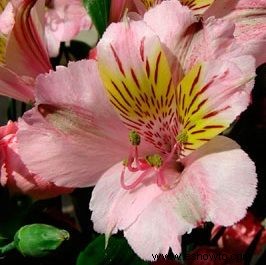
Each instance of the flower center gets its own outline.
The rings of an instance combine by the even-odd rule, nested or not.
[[[171,151],[163,160],[162,156],[158,154],[152,154],[145,157],[147,158],[139,158],[138,150],[138,146],[139,146],[141,142],[141,138],[139,134],[135,131],[131,131],[129,134],[129,139],[132,145],[129,154],[128,159],[124,160],[123,163],[124,167],[121,173],[120,180],[121,185],[124,189],[129,190],[136,188],[149,174],[155,173],[156,177],[156,181],[157,185],[163,189],[171,189],[176,186],[177,182],[170,184],[167,182],[167,178],[165,176],[164,171],[168,163],[169,163],[176,155],[178,159],[178,154],[180,151],[180,144],[185,136],[177,136],[176,139],[180,138],[178,142],[174,146]],[[129,184],[126,183],[125,178],[126,170],[130,172],[140,172],[140,174],[136,180]],[[177,168],[183,170],[181,162],[177,162],[179,166]]]

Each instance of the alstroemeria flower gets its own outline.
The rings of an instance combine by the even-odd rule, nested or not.
[[[181,236],[203,222],[208,221],[227,226],[233,224],[245,215],[247,207],[251,205],[256,193],[256,176],[254,164],[234,141],[217,135],[228,127],[248,105],[255,75],[255,61],[253,57],[240,52],[241,47],[235,48],[233,34],[234,27],[231,23],[212,19],[204,24],[197,24],[189,9],[180,5],[177,1],[166,1],[147,12],[143,21],[129,21],[110,25],[97,46],[97,61],[91,60],[72,63],[67,67],[58,67],[56,72],[38,77],[36,89],[36,107],[25,114],[19,125],[18,139],[21,157],[31,171],[58,185],[69,186],[86,186],[96,184],[90,205],[95,230],[108,236],[121,230],[136,253],[143,259],[152,260],[155,254],[167,254],[170,248],[178,255],[181,250]],[[201,44],[203,35],[191,34],[195,26],[203,27],[205,42]],[[164,16],[164,23],[154,29],[159,24],[157,14]],[[45,152],[40,152],[45,145]],[[193,51],[189,50],[193,44]]]
[[[259,255],[263,250],[266,245],[266,230],[262,225],[259,219],[258,219],[249,211],[246,216],[240,221],[232,226],[226,228],[223,234],[219,240],[218,243],[219,246],[227,251],[230,251],[236,253],[245,253],[247,249],[258,233],[262,230],[262,233],[256,247],[255,254]],[[213,229],[212,234],[215,235],[222,227],[216,226]]]
[[[57,56],[59,50],[60,42],[64,41],[68,41],[74,38],[77,34],[83,30],[89,29],[92,24],[91,20],[86,11],[81,0],[50,0],[48,6],[48,8],[45,14],[45,36],[46,36],[49,53],[50,56],[53,57]]]
[[[50,63],[49,58],[43,37],[44,1],[23,1],[11,1],[12,5],[12,12],[9,13],[9,19],[14,19],[14,24],[10,33],[6,36],[1,36],[1,53],[2,55],[0,69],[0,94],[14,98],[25,102],[34,101],[34,80],[38,74],[48,72],[52,67]]]
[[[61,194],[68,193],[72,191],[72,189],[57,186],[52,183],[45,180],[37,175],[31,174],[23,163],[18,153],[18,148],[17,144],[16,133],[18,129],[17,124],[10,121],[6,126],[0,127],[0,184],[3,186],[7,186],[12,193],[20,193],[27,194],[32,197],[36,199],[45,199],[57,196]]]

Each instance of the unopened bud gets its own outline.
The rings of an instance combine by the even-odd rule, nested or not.
[[[62,230],[57,228],[50,225],[42,224],[33,224],[27,225],[19,229],[15,235],[14,240],[14,244],[17,250],[25,256],[40,257],[44,256],[48,254],[53,250],[57,249],[61,244],[65,240],[69,240],[69,234],[66,230]]]

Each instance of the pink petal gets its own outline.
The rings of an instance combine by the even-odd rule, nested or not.
[[[124,234],[134,251],[142,258],[146,260],[153,260],[152,254],[162,253],[167,254],[170,246],[176,253],[180,253],[181,249],[180,244],[180,236],[193,228],[193,226],[187,222],[173,210],[175,202],[172,192],[165,192],[158,187],[155,181],[155,171],[151,171],[150,174],[142,185],[135,190],[128,191],[123,189],[120,184],[120,176],[123,166],[119,163],[107,171],[103,175],[97,184],[93,192],[89,208],[93,211],[92,216],[92,220],[94,223],[94,229],[98,232],[105,233],[107,237],[111,233],[115,233],[119,230],[124,230]],[[128,179],[135,178],[139,173],[128,174]],[[135,223],[138,223],[138,228],[135,229]],[[132,233],[136,234],[133,237]]]
[[[245,215],[247,207],[251,205],[256,194],[256,176],[254,164],[235,142],[224,137],[217,137],[185,159],[185,169],[179,176],[173,163],[164,174],[168,177],[179,178],[176,187],[170,190],[161,190],[157,185],[152,172],[140,187],[129,191],[123,190],[119,182],[122,166],[118,164],[104,173],[94,189],[90,206],[95,230],[108,236],[110,232],[115,233],[119,230],[123,230],[124,234],[134,251],[144,260],[154,260],[154,254],[167,254],[170,247],[176,255],[181,252],[180,237],[203,221],[210,221],[222,225],[230,225],[238,221]],[[136,177],[139,173],[133,173],[130,178]]]
[[[185,33],[190,26],[197,21],[188,7],[182,6],[179,1],[173,0],[168,1],[164,1],[159,5],[153,8],[146,12],[143,19],[147,24],[159,37],[161,42],[163,42],[172,52],[176,48],[176,44],[178,43]]]
[[[25,102],[34,102],[34,92],[33,88],[34,84],[34,80],[32,80],[29,78],[22,78],[12,71],[0,65],[0,94],[6,96]]]
[[[12,193],[23,193],[28,195],[36,199],[46,199],[52,197],[58,196],[58,195],[71,192],[73,190],[66,188],[57,186],[52,183],[46,181],[41,178],[40,177],[30,173],[21,160],[20,156],[18,154],[18,149],[16,135],[17,127],[16,123],[10,122],[5,126],[0,127],[0,166],[1,170],[0,181],[2,186],[7,186]]]
[[[86,11],[83,5],[81,0],[69,0],[71,1],[54,0],[52,8],[48,8],[45,14],[45,36],[48,43],[48,47],[50,56],[56,56],[59,49],[55,49],[59,47],[61,41],[68,41],[74,38],[80,31],[85,30],[90,28],[92,24],[91,20]],[[51,39],[53,42],[51,43]]]
[[[13,71],[22,76],[36,77],[40,73],[48,72],[52,68],[50,63],[43,36],[44,2],[44,1],[34,1],[24,1],[18,3],[15,7],[15,23],[9,37],[6,49],[6,66]]]
[[[168,62],[168,57],[171,55],[164,52],[163,46],[157,37],[143,21],[132,21],[129,25],[122,23],[113,24],[109,26],[102,38],[97,47],[97,58],[101,75],[111,103],[119,114],[124,123],[129,129],[137,131],[147,142],[152,143],[158,148],[168,149],[171,144],[170,130],[165,130],[166,124],[170,125],[175,115],[175,99],[174,101],[175,91],[171,68]],[[167,144],[163,139],[170,138]],[[157,139],[155,135],[159,135]]]
[[[234,24],[232,22],[219,19],[215,19],[212,17],[203,23],[203,29],[199,30],[197,29],[200,25],[195,24],[185,36],[181,40],[181,44],[187,43],[183,49],[178,44],[174,52],[179,55],[178,58],[180,58],[181,65],[184,67],[184,71],[187,72],[195,64],[200,61],[206,61],[214,59],[218,59],[224,57],[233,57],[245,55],[250,53],[243,52],[243,47],[235,44],[236,42],[233,35],[235,28]],[[234,49],[235,55],[231,55]],[[185,57],[181,54],[185,52]],[[239,52],[239,55],[235,53]]]
[[[179,135],[185,134],[187,138],[183,148],[182,155],[186,155],[192,152],[223,131],[230,126],[233,121],[246,109],[250,102],[250,92],[254,85],[255,69],[255,64],[253,56],[241,56],[243,57],[232,58],[224,60],[212,60],[195,65],[185,76],[178,86],[177,91],[177,110],[179,122]]]
[[[257,60],[257,66],[258,66],[266,61],[265,49],[266,43],[266,0],[243,0],[235,1],[227,0],[225,1],[215,1],[211,8],[208,10],[204,16],[205,19],[211,16],[216,16],[235,23],[236,27],[234,34],[237,40],[237,44],[243,46],[244,51],[254,55]]]
[[[202,147],[186,158],[185,165],[189,165],[184,172],[184,180],[185,178],[185,174],[191,172],[190,177],[186,177],[197,190],[202,192],[204,206],[206,210],[206,214],[204,221],[211,221],[216,224],[226,226],[232,225],[244,217],[246,213],[246,209],[251,205],[256,195],[257,178],[255,166],[246,153],[240,149],[238,144],[230,139],[225,137],[220,136],[215,138],[207,144]],[[191,185],[187,184],[185,185],[188,187]]]
[[[56,72],[41,76],[37,80],[36,90],[37,104],[38,106],[25,114],[19,125],[18,139],[22,158],[25,163],[31,171],[60,186],[66,186],[70,187],[94,185],[101,173],[113,164],[126,158],[128,154],[129,147],[128,132],[116,115],[107,99],[97,70],[97,66],[95,60],[89,60],[69,64],[68,68],[62,67],[58,67]],[[44,146],[45,150],[40,152]]]
[[[265,18],[264,9],[260,8],[247,10],[241,9],[234,11],[232,2],[228,4],[229,8],[224,11],[224,4],[220,1],[215,1],[214,8],[218,2],[219,6],[217,13],[213,12],[209,14],[224,18],[222,20],[211,18],[208,19],[206,14],[203,26],[201,20],[198,24],[187,7],[182,7],[178,1],[166,1],[147,12],[144,17],[144,21],[149,25],[160,38],[160,39],[170,50],[177,58],[184,72],[186,72],[195,64],[199,61],[219,58],[225,54],[230,54],[233,50],[238,51],[238,55],[254,55],[257,60],[257,66],[261,63],[265,61],[263,49],[265,46]],[[161,21],[167,21],[162,24]]]
[[[191,36],[187,33],[194,30],[194,26],[197,20],[188,7],[182,6],[179,1],[173,0],[168,1],[163,1],[160,5],[156,6],[145,13],[143,19],[147,24],[154,32],[159,37],[161,42],[167,47],[166,52],[169,48],[168,54],[171,53],[168,57],[169,64],[173,67],[173,79],[175,83],[182,78],[184,70],[182,63],[185,59],[186,51],[189,47],[190,40]],[[173,55],[177,56],[177,61]],[[165,23],[161,23],[162,20]],[[195,34],[197,32],[192,32]]]
[[[1,14],[0,17],[0,31],[2,34],[6,34],[10,33],[15,22],[14,19],[13,7],[11,2],[8,2],[5,8]]]

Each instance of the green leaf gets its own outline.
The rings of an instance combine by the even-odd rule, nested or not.
[[[84,5],[94,24],[100,36],[102,36],[102,35],[107,27],[109,18],[110,4],[110,0],[83,0]]]
[[[127,242],[124,238],[112,237],[109,240],[107,249],[105,249],[105,238],[102,234],[101,236],[99,236],[87,246],[85,250],[81,252],[77,260],[76,265],[86,265],[90,264],[97,265],[118,265],[116,264],[123,265],[147,265],[148,263],[140,259],[133,251],[130,247]]]

